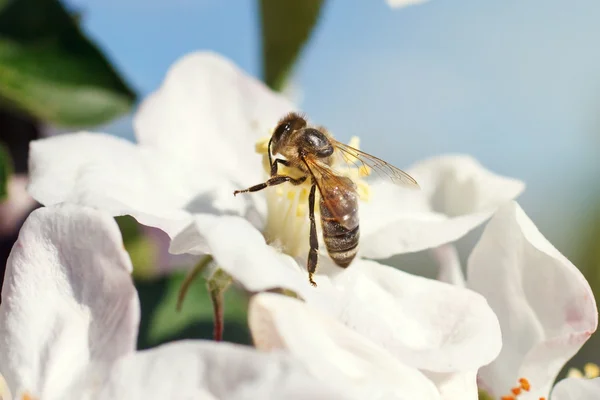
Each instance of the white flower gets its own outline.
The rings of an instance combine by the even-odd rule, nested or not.
[[[219,266],[250,291],[281,287],[303,294],[312,289],[308,284],[305,268],[308,243],[306,206],[302,186],[282,185],[249,195],[234,197],[231,192],[265,181],[266,177],[260,155],[255,153],[255,145],[272,131],[279,118],[294,108],[289,102],[221,57],[211,53],[196,53],[184,57],[171,68],[162,87],[143,102],[134,120],[138,145],[103,134],[79,133],[36,141],[31,144],[30,168],[31,176],[30,193],[44,205],[66,202],[88,205],[115,215],[130,214],[143,224],[161,228],[172,238],[171,253],[211,254]],[[370,200],[360,206],[361,241],[359,257],[385,258],[395,254],[423,250],[456,240],[487,219],[499,205],[517,196],[523,189],[522,182],[498,176],[482,168],[475,160],[465,156],[446,156],[423,161],[409,170],[422,186],[422,191],[409,191],[378,180],[368,187]],[[270,242],[289,252],[296,260],[266,244],[262,232],[268,233]],[[321,271],[326,271],[328,258],[322,250],[320,261]]]
[[[144,224],[158,227],[172,236],[172,253],[212,254],[218,265],[251,292],[280,287],[293,290],[313,305],[319,305],[321,297],[329,314],[384,348],[410,367],[425,370],[444,392],[474,390],[475,370],[495,358],[500,346],[497,320],[485,302],[472,292],[416,277],[361,259],[361,257],[381,258],[435,247],[456,240],[487,219],[498,206],[520,194],[523,183],[490,173],[468,156],[444,156],[420,162],[408,171],[422,185],[422,191],[409,191],[380,180],[370,185],[358,179],[359,192],[369,199],[360,206],[361,240],[359,257],[340,275],[322,250],[319,262],[318,290],[309,286],[305,267],[308,245],[307,186],[282,185],[245,196],[232,197],[232,192],[265,181],[265,140],[279,119],[294,106],[219,56],[209,53],[196,53],[173,65],[162,87],[142,104],[135,121],[138,145],[105,135],[82,133],[33,142],[31,149],[31,194],[46,205],[64,201],[90,205],[115,215],[130,214]],[[369,308],[370,301],[377,301],[377,309]],[[345,174],[357,174],[357,170],[344,169]],[[369,324],[379,331],[368,332]]]
[[[140,312],[137,295],[130,276],[131,263],[123,247],[119,230],[113,219],[92,209],[66,205],[40,209],[33,212],[25,223],[8,260],[0,307],[0,396],[3,400],[18,399],[154,399],[177,398],[212,399],[329,399],[334,398],[359,399],[340,388],[315,380],[300,364],[283,354],[262,354],[248,347],[204,341],[189,341],[170,344],[146,351],[136,352],[135,347]]]
[[[491,396],[509,395],[511,388],[520,386],[517,381],[524,378],[531,390],[522,392],[518,400],[537,400],[542,397],[547,398],[557,375],[564,365],[581,347],[597,328],[598,318],[596,304],[590,286],[578,269],[544,238],[516,202],[512,202],[499,210],[488,224],[481,238],[473,250],[468,261],[466,286],[484,295],[498,317],[502,331],[503,348],[497,359],[479,371],[479,380],[482,386]],[[455,262],[442,264],[444,268],[453,269],[461,267]],[[445,272],[446,276],[459,276],[458,270],[452,273]],[[556,393],[564,393],[562,388]]]

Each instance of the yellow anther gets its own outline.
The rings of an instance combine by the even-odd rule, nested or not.
[[[600,368],[597,364],[593,363],[586,363],[584,366],[584,374],[587,379],[591,379],[596,378],[600,375]]]
[[[568,370],[567,377],[570,378],[582,378],[584,377],[583,372],[576,368],[571,368]]]
[[[356,136],[353,136],[350,140],[348,144],[351,148],[352,147],[356,149],[359,149],[360,147],[360,138]]]
[[[255,144],[255,152],[259,154],[267,154],[268,150],[268,145],[270,138],[271,137],[266,137],[258,140]]]
[[[357,182],[357,192],[359,196],[362,201],[367,202],[370,200],[370,188],[369,184],[364,181],[361,180]]]

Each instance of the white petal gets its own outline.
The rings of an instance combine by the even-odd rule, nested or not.
[[[361,205],[361,255],[371,258],[386,258],[396,254],[419,251],[455,241],[488,219],[499,206],[516,197],[524,190],[524,184],[519,181],[497,175],[483,168],[476,160],[466,156],[444,156],[426,160],[407,170],[420,184],[422,190],[409,190],[384,182],[375,183],[372,187],[371,201]]]
[[[29,191],[36,200],[46,205],[67,202],[91,206],[114,215],[132,215],[143,224],[159,228],[173,236],[192,221],[191,214],[198,212],[221,214],[245,214],[256,209],[252,202],[256,198],[235,199],[232,193],[240,185],[225,179],[215,171],[202,175],[203,170],[191,170],[177,160],[171,159],[152,149],[139,147],[132,143],[109,135],[86,133],[76,133],[35,141],[30,145],[30,180]]]
[[[556,384],[552,392],[551,400],[596,400],[600,398],[600,378],[590,379],[572,378],[568,378],[560,381]]]
[[[145,224],[159,227],[169,233],[176,232],[191,221],[188,213],[184,211],[186,202],[190,202],[194,194],[185,183],[184,175],[171,160],[164,160],[155,152],[141,149],[132,143],[109,135],[88,133],[83,132],[44,139],[32,142],[30,146],[30,178],[29,193],[43,205],[50,205],[66,202],[91,206],[115,215],[131,214]]]
[[[254,292],[275,288],[286,288],[292,290],[301,295],[312,289],[308,282],[308,274],[290,257],[267,245],[261,233],[246,220],[239,217],[230,216],[218,217],[204,214],[195,216],[195,221],[171,242],[170,252],[176,254],[190,253],[195,254],[211,254],[214,258],[217,265],[228,273],[248,290]]]
[[[439,399],[439,395],[434,385],[417,370],[406,366],[366,339],[334,320],[317,311],[299,300],[276,294],[263,293],[255,296],[251,299],[249,311],[249,323],[255,343],[258,349],[270,350],[285,349],[304,364],[314,375],[327,382],[352,389],[358,397],[373,399]]]
[[[440,392],[441,398],[443,400],[478,400],[479,397],[476,379],[477,371],[475,370],[461,373],[440,373],[424,372],[427,377],[432,380]]]
[[[34,397],[48,399],[60,398],[60,393],[90,360],[109,361],[135,350],[139,314],[138,298],[130,276],[131,263],[124,249],[118,227],[113,219],[92,209],[73,206],[59,206],[35,210],[26,221],[8,259],[0,309],[0,372],[6,379],[14,393],[30,392]]]
[[[333,290],[325,310],[344,324],[376,343],[407,364],[420,369],[443,373],[472,371],[492,361],[500,351],[501,341],[498,320],[484,298],[473,291],[406,273],[391,267],[382,265],[372,261],[356,260],[346,272],[333,279]],[[325,302],[317,297],[307,297],[312,302]]]
[[[108,375],[104,376],[102,370],[73,388],[71,398],[78,400],[92,398],[96,400],[127,399],[171,399],[230,400],[281,399],[308,400],[351,399],[350,395],[343,393],[345,388],[335,388],[330,384],[318,381],[309,375],[303,366],[285,354],[265,354],[246,346],[204,341],[184,341],[164,345],[147,351],[143,351],[120,359],[108,369]],[[86,393],[82,395],[82,385]]]
[[[566,361],[571,358],[597,328],[597,314],[595,300],[589,285],[579,270],[548,242],[516,203],[512,202],[499,210],[489,223],[468,261],[467,285],[485,296],[497,315],[502,329],[503,347],[499,357],[491,364],[480,371],[480,377],[495,395],[503,395],[522,377],[528,379],[532,390],[521,398],[526,399],[536,399],[549,393],[552,383]]]
[[[389,6],[395,8],[406,7],[406,6],[422,4],[427,2],[429,0],[386,0]]]
[[[238,178],[243,188],[258,183],[263,176],[261,156],[255,153],[255,142],[260,138],[269,135],[279,119],[295,108],[284,97],[275,93],[258,80],[248,75],[228,60],[212,52],[197,52],[184,56],[171,67],[161,88],[143,102],[134,120],[136,134],[141,145],[155,148],[185,162],[219,171],[223,175]]]

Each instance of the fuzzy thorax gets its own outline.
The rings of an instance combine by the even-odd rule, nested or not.
[[[265,189],[267,201],[267,219],[264,234],[268,243],[273,245],[292,257],[297,257],[306,253],[309,247],[309,231],[310,227],[308,201],[312,181],[310,177],[305,182],[297,186],[287,183]],[[332,166],[336,173],[352,179],[356,185],[356,189],[361,201],[369,201],[370,187],[364,178],[372,172],[365,167],[358,168],[343,161],[342,157],[338,157]],[[262,161],[266,179],[270,174],[270,168],[268,154],[268,144],[270,137],[259,139],[255,147],[256,152],[263,156]],[[297,178],[304,175],[300,170],[279,164],[277,174],[290,176]],[[319,220],[319,195],[317,190],[315,210],[316,219]],[[355,137],[350,141],[349,145],[357,149],[359,145],[359,139]],[[317,227],[320,238],[320,223],[317,221]],[[274,159],[281,156],[275,155]]]

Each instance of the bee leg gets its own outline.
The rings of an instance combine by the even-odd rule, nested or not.
[[[251,187],[247,189],[234,191],[234,196],[239,193],[254,192],[264,189],[269,186],[273,186],[288,182],[292,183],[294,185],[298,185],[302,183],[306,180],[306,175],[296,179],[289,176],[277,175],[272,177],[265,182]]]
[[[312,285],[316,287],[316,283],[313,279],[313,275],[316,271],[318,260],[318,250],[319,246],[316,228],[315,217],[314,208],[315,210],[315,197],[316,185],[312,184],[309,196],[309,208],[310,230],[310,234],[309,238],[310,244],[310,248],[308,257],[307,262],[307,268],[309,275],[309,281]]]
[[[277,175],[278,167],[279,162],[285,166],[290,166],[290,165],[289,161],[281,159],[275,159],[273,163],[269,164],[271,165],[271,175],[272,177]]]

